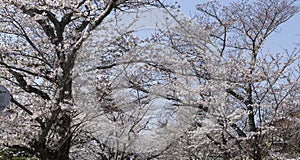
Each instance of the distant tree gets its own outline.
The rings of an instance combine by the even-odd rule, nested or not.
[[[281,0],[281,1],[264,0],[255,2],[240,1],[231,3],[227,6],[220,5],[217,0],[196,6],[199,13],[194,20],[187,21],[178,19],[179,25],[165,33],[165,37],[161,38],[167,46],[176,50],[178,55],[184,58],[188,57],[193,73],[188,74],[200,79],[205,83],[194,84],[193,88],[200,87],[207,89],[206,95],[198,91],[186,96],[177,91],[177,96],[171,99],[181,103],[183,98],[193,102],[196,95],[203,98],[197,106],[207,106],[207,109],[201,107],[205,113],[196,126],[191,128],[177,143],[184,147],[177,148],[176,154],[199,159],[219,158],[228,159],[242,157],[256,159],[285,157],[291,153],[299,155],[299,147],[291,139],[297,141],[300,132],[286,129],[290,127],[297,128],[299,114],[295,114],[299,107],[299,86],[300,82],[299,67],[299,49],[279,51],[274,53],[262,48],[265,41],[270,34],[276,30],[279,25],[285,22],[299,11],[294,5],[294,1]],[[212,64],[217,64],[215,70],[211,68]],[[210,86],[216,86],[217,90],[213,90]],[[208,71],[207,74],[199,74],[203,71]],[[212,63],[212,59],[218,63]],[[169,73],[175,73],[172,69]],[[283,150],[288,146],[289,150]],[[203,59],[198,60],[198,56]],[[179,87],[182,91],[184,87]],[[207,36],[203,36],[206,32]],[[170,67],[165,65],[162,67]]]

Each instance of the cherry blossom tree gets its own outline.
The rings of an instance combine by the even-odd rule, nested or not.
[[[20,153],[26,155],[35,156],[41,159],[69,159],[70,148],[78,143],[81,143],[83,133],[82,126],[85,121],[82,120],[81,109],[85,107],[78,103],[74,97],[73,88],[73,81],[76,76],[74,73],[74,66],[77,59],[85,50],[83,44],[90,36],[94,30],[100,28],[105,19],[113,13],[117,14],[125,11],[129,11],[146,6],[157,6],[156,1],[120,1],[116,0],[90,1],[85,0],[59,1],[17,1],[6,0],[1,1],[0,20],[1,53],[0,60],[1,84],[7,87],[11,93],[13,105],[7,110],[6,114],[1,114],[1,147],[10,152]]]
[[[166,7],[159,1],[80,0],[74,1],[17,1],[3,0],[0,12],[0,36],[1,40],[0,71],[1,84],[11,91],[11,105],[1,116],[1,149],[4,154],[15,154],[42,159],[203,159],[220,158],[224,159],[247,158],[257,159],[270,158],[287,158],[299,152],[299,94],[299,49],[281,51],[274,53],[262,47],[268,36],[276,30],[279,25],[285,22],[299,11],[291,0],[265,0],[254,2],[240,1],[224,6],[215,1],[197,5],[198,15],[194,18],[187,18],[179,12]],[[163,8],[157,11],[163,16],[169,14],[158,27],[154,35],[144,38],[139,37],[136,28],[142,12],[153,6]]]
[[[187,98],[190,102],[194,100],[196,95],[202,98],[197,105],[202,107],[204,113],[195,126],[191,127],[178,142],[177,148],[170,152],[178,156],[185,156],[191,158],[201,159],[220,158],[227,159],[244,157],[253,159],[274,158],[283,158],[287,155],[298,153],[299,147],[292,142],[299,136],[299,131],[285,129],[299,125],[299,114],[295,114],[299,107],[299,49],[278,51],[274,53],[262,47],[270,34],[274,32],[278,26],[286,21],[298,12],[297,8],[293,5],[295,1],[282,0],[282,1],[263,0],[255,2],[240,1],[231,3],[227,6],[221,5],[217,0],[196,6],[199,13],[192,24],[185,20],[178,20],[179,25],[165,33],[165,37],[161,39],[170,47],[175,49],[179,55],[183,54],[187,57],[193,57],[189,61],[195,78],[203,79],[195,86],[202,86],[206,94],[202,94],[199,90],[188,96],[178,95],[171,99],[181,103],[183,97]],[[222,66],[212,69],[211,64]],[[287,145],[290,150],[283,150]],[[212,63],[212,56],[216,63]],[[208,70],[207,74],[201,73]],[[182,90],[184,86],[177,89]]]

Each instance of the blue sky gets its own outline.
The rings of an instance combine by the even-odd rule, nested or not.
[[[300,11],[299,13],[286,22],[279,26],[278,30],[270,35],[265,43],[264,49],[272,51],[279,51],[283,49],[289,49],[289,50],[295,47],[296,43],[300,44]],[[209,0],[177,0],[180,5],[182,10],[187,16],[191,16],[195,14],[196,10],[195,8],[196,4],[207,2]],[[233,0],[220,0],[220,2],[227,3],[231,2]],[[174,0],[167,0],[165,2],[169,3],[173,3],[176,1]],[[296,1],[296,6],[300,7],[300,1]]]

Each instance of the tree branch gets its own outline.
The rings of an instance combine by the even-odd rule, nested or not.
[[[13,96],[11,94],[11,102],[18,106],[19,107],[23,110],[30,115],[33,115],[33,112],[28,109],[23,105],[21,104],[16,100],[15,100]],[[36,117],[35,120],[40,124],[42,129],[46,128],[45,127],[45,125],[41,118],[40,117]]]
[[[38,95],[45,100],[51,100],[51,99],[48,94],[36,88],[31,86],[30,84],[29,86],[24,78],[24,76],[19,73],[14,71],[11,69],[9,69],[9,72],[14,76],[18,83],[20,87],[24,90],[29,93],[34,93]]]

